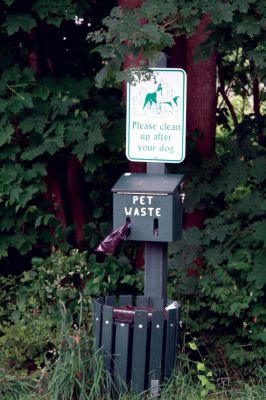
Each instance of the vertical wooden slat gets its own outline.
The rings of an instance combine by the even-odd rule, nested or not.
[[[164,298],[159,297],[155,297],[151,299],[152,301],[152,305],[155,310],[160,310],[164,309]]]
[[[103,305],[105,301],[105,298],[103,297],[99,297],[96,301],[99,303]]]
[[[115,306],[116,301],[116,297],[112,295],[113,296],[106,296],[105,299],[105,304],[108,306]]]
[[[109,306],[104,305],[103,307],[102,320],[102,344],[104,360],[104,363],[108,371],[111,371],[112,363],[112,359],[113,337],[113,308]]]
[[[151,342],[150,349],[149,372],[149,387],[153,389],[153,394],[156,394],[155,391],[159,391],[159,386],[161,382],[162,363],[163,347],[164,323],[164,311],[153,311],[151,327]]]
[[[180,305],[179,302],[176,310],[176,327],[175,344],[175,348],[177,354],[179,349],[179,344],[180,328]]]
[[[93,304],[94,312],[94,330],[95,344],[95,348],[96,350],[100,348],[101,347],[101,343],[102,325],[102,304],[96,300]]]
[[[176,334],[175,335],[176,329],[176,314],[177,310],[175,309],[170,309],[172,310],[168,310],[167,314],[166,329],[165,350],[164,371],[164,378],[167,379],[169,378],[173,369],[174,365],[175,358],[176,352],[175,344]]]
[[[134,324],[133,343],[132,356],[132,372],[131,376],[132,384],[132,391],[138,394],[144,391],[145,387],[146,365],[147,341],[148,317],[147,311],[135,311]]]
[[[148,307],[149,305],[149,301],[150,301],[149,297],[143,296],[137,296],[136,301],[136,306],[139,307]]]
[[[129,341],[130,325],[123,323],[116,323],[115,346],[114,357],[114,361],[115,383],[118,393],[123,393],[126,389],[126,384],[128,380],[129,370]]]
[[[131,295],[121,295],[119,298],[119,305],[122,306],[132,305],[133,303],[133,299]]]

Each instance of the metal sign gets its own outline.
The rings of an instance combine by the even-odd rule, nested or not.
[[[171,68],[151,68],[153,74],[149,80],[141,79],[136,83],[127,83],[127,139],[126,150],[127,158],[132,161],[179,163],[183,161],[185,157],[186,114],[186,74],[184,70]]]

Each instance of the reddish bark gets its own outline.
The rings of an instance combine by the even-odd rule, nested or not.
[[[125,57],[124,63],[123,66],[124,70],[128,69],[129,68],[136,68],[143,65],[147,64],[147,59],[146,61],[143,57],[142,51],[141,50],[137,57],[135,57],[132,53],[128,53]],[[123,97],[126,101],[127,95],[127,86],[126,82],[123,82]]]
[[[35,45],[37,35],[37,31],[36,28],[33,28],[28,35],[28,37],[31,49],[28,56],[28,61],[30,66],[36,74],[39,74],[41,70],[37,52],[37,48],[36,50]]]
[[[28,61],[30,66],[33,70],[36,73],[34,74],[39,74],[40,72],[40,67],[38,59],[37,51],[38,50],[35,49],[31,50],[28,56]]]
[[[182,35],[182,36],[175,38],[175,45],[170,49],[169,54],[168,67],[173,68],[181,68],[185,70],[186,70],[186,37]]]
[[[215,139],[216,117],[216,54],[213,54],[209,59],[196,63],[194,60],[194,53],[196,48],[207,39],[209,33],[205,32],[207,26],[210,22],[209,16],[205,15],[192,38],[186,39],[182,36],[176,39],[176,44],[170,51],[169,67],[185,68],[188,77],[187,104],[187,111],[188,131],[190,134],[197,129],[201,134],[197,141],[196,150],[204,158],[210,159],[215,153]],[[185,213],[184,218],[184,229],[195,227],[204,228],[204,221],[207,217],[207,209],[196,209],[191,213]],[[192,140],[191,136],[188,136],[188,140]]]
[[[194,60],[194,53],[196,48],[207,39],[209,34],[205,30],[210,21],[209,15],[205,15],[202,19],[195,34],[187,40],[187,67],[186,67],[188,78],[188,102],[187,106],[188,124],[188,131],[191,132],[198,130],[201,134],[197,142],[197,152],[203,157],[208,159],[213,157],[215,150],[216,107],[216,55],[214,52],[209,59],[201,61],[197,63]]]
[[[82,193],[79,179],[81,168],[79,163],[76,157],[71,157],[67,163],[67,174],[68,192],[70,208],[71,209],[72,221],[76,225],[75,236],[77,246],[80,246],[84,241],[84,232],[83,228],[86,221],[85,216],[81,193]],[[51,163],[48,168],[47,185],[47,189],[46,198],[50,200],[53,206],[53,211],[56,217],[61,223],[65,230],[67,227],[67,220],[64,207],[65,203],[63,196],[59,173],[58,172],[55,163]],[[36,28],[33,28],[29,34],[29,39],[32,49],[28,55],[29,64],[36,74],[40,74],[42,72],[36,48],[37,34]],[[50,73],[54,74],[54,66],[50,54],[48,45],[45,40],[41,48],[45,56],[45,61],[48,67]]]
[[[183,228],[186,229],[197,227],[201,229],[204,228],[204,221],[207,217],[207,210],[205,209],[196,209],[192,211],[194,212],[189,213],[187,212],[184,213],[183,224]]]
[[[124,69],[132,67],[137,67],[148,62],[144,59],[142,55],[142,50],[136,58],[131,52],[127,55],[124,61]],[[118,4],[123,8],[128,8],[132,9],[137,8],[141,6],[144,0],[118,0]],[[133,162],[129,161],[129,168],[130,172],[135,173],[146,173],[146,162]],[[135,264],[136,268],[140,269],[144,267],[144,246],[143,244],[138,247],[136,254],[135,260]],[[123,88],[123,96],[125,102],[127,97],[126,90],[126,84],[124,81]],[[144,24],[147,22],[143,20],[139,24]]]
[[[137,67],[143,65],[148,62],[143,58],[141,51],[137,57],[136,57],[131,53],[127,54],[124,61],[124,69],[127,69],[131,67]],[[129,168],[130,172],[135,173],[145,173],[146,171],[146,163],[144,162],[135,162],[129,161]],[[127,83],[123,81],[123,95],[124,101],[126,101],[127,95]]]
[[[64,229],[68,228],[67,227],[67,222],[64,207],[64,202],[61,189],[60,177],[59,176],[56,172],[55,168],[51,165],[48,168],[48,173],[46,181],[47,183],[47,191],[45,195],[46,198],[50,200],[53,206],[53,210],[56,217],[61,223]]]
[[[201,134],[197,140],[196,148],[198,153],[204,158],[209,159],[213,157],[215,153],[216,108],[216,55],[214,52],[209,59],[201,61],[197,63],[194,60],[194,53],[196,48],[207,39],[209,34],[205,30],[210,21],[209,15],[205,15],[200,23],[196,32],[192,37],[187,40],[187,52],[186,67],[188,78],[188,100],[187,109],[188,131],[191,133],[197,129]],[[185,213],[184,220],[184,225],[185,229],[193,227],[204,228],[204,221],[207,217],[207,209],[196,209],[191,213]]]
[[[123,8],[127,8],[132,9],[140,7],[142,5],[144,0],[118,0],[118,4]]]
[[[148,62],[143,58],[142,54],[142,50],[136,58],[132,53],[130,53],[125,57],[124,64],[124,69],[126,69],[132,67],[137,67],[141,65],[143,65]],[[118,0],[118,4],[123,8],[127,8],[132,9],[140,7],[143,3],[143,0]],[[130,172],[135,173],[145,173],[146,171],[146,163],[142,162],[133,162],[129,161],[129,168]],[[123,87],[123,96],[125,102],[127,97],[126,90],[126,82],[124,82]],[[140,24],[144,24],[146,22],[144,21],[140,21]]]
[[[76,243],[78,247],[82,246],[85,240],[84,233],[84,225],[86,222],[84,207],[82,200],[82,192],[80,180],[81,170],[81,164],[75,156],[73,156],[68,159],[67,164],[67,174],[68,194],[71,212],[72,220],[76,227],[75,232]]]
[[[64,206],[64,202],[62,194],[60,180],[59,175],[56,171],[52,162],[47,169],[48,174],[46,179],[47,187],[47,191],[45,195],[46,198],[51,201],[53,211],[56,217],[61,223],[65,230],[67,226],[67,223]],[[36,28],[33,28],[28,36],[31,48],[33,49],[29,52],[28,61],[30,66],[36,74],[41,74],[41,67],[36,47],[37,32]]]
[[[136,269],[140,269],[138,270],[144,269],[145,263],[145,254],[144,256],[145,250],[145,245],[144,241],[143,243],[141,242],[137,248],[134,263],[134,267],[135,265]]]

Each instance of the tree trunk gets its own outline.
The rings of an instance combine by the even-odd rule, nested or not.
[[[215,153],[216,110],[216,104],[217,100],[216,93],[216,55],[214,52],[209,59],[201,61],[197,63],[194,60],[194,53],[196,48],[207,39],[208,35],[205,31],[207,26],[210,22],[209,16],[205,15],[199,25],[195,34],[187,40],[187,49],[186,66],[188,78],[188,94],[187,115],[189,138],[190,141],[193,131],[198,130],[200,134],[196,143],[196,150],[200,156],[206,159],[212,158]],[[207,217],[207,209],[202,210],[196,209],[191,213],[185,213],[184,220],[184,228],[197,227],[201,229],[204,227],[204,221]]]
[[[118,0],[118,4],[123,8],[127,8],[132,9],[140,7],[142,5],[144,0]]]
[[[124,69],[126,69],[134,66],[135,67],[145,64],[147,61],[142,57],[142,53],[140,51],[140,54],[136,57],[131,53],[130,53],[125,57],[124,64]],[[123,8],[125,9],[127,8],[132,9],[140,7],[143,3],[143,0],[118,0],[118,4]],[[146,171],[146,163],[142,162],[133,162],[129,161],[129,168],[130,172],[135,173],[145,173]],[[126,82],[124,82],[123,87],[123,96],[125,103],[127,98],[126,91]],[[140,21],[140,24],[146,23],[144,21]]]
[[[175,45],[169,52],[169,67],[182,68],[186,69],[188,82],[187,97],[187,116],[188,140],[194,140],[192,133],[197,129],[200,133],[196,143],[196,150],[199,155],[204,158],[209,159],[213,157],[215,153],[216,106],[216,54],[214,53],[209,59],[201,61],[197,63],[194,60],[194,53],[197,46],[206,40],[209,33],[205,32],[206,27],[210,22],[209,16],[205,15],[202,20],[193,36],[187,39],[183,36],[177,37]],[[207,217],[207,209],[196,209],[191,213],[185,213],[184,218],[184,230],[193,227],[204,228],[204,221]],[[193,163],[192,158],[188,162]]]
[[[210,22],[209,16],[205,15],[199,25],[195,34],[187,40],[187,48],[186,67],[188,79],[188,90],[187,95],[188,99],[187,110],[188,130],[190,134],[197,129],[201,133],[197,141],[196,148],[198,153],[204,158],[210,159],[215,155],[215,140],[216,118],[216,55],[214,52],[209,59],[201,61],[197,63],[194,60],[194,53],[196,48],[207,39],[209,33],[205,32],[207,26]]]
[[[48,174],[46,179],[47,187],[46,198],[50,200],[53,207],[53,211],[57,219],[59,220],[65,230],[67,227],[67,221],[64,206],[64,202],[61,189],[61,184],[59,175],[54,167],[52,163],[48,166],[47,170]]]
[[[72,221],[76,227],[75,234],[76,244],[79,248],[84,242],[84,225],[86,221],[84,209],[82,202],[82,193],[80,179],[81,166],[78,160],[75,156],[72,156],[67,162],[67,179],[69,204],[70,208]],[[62,190],[62,183],[60,177],[63,171],[58,168],[58,164],[52,160],[47,169],[48,173],[47,180],[47,190],[46,197],[52,202],[55,215],[65,230],[67,227],[67,222],[65,206],[65,201]],[[28,60],[31,67],[34,71],[36,75],[41,73],[46,69],[52,74],[54,74],[54,65],[50,55],[50,52],[48,44],[44,38],[43,42],[39,45],[39,50],[37,50],[38,33],[36,27],[28,34],[31,49],[29,53]],[[42,66],[39,59],[39,54],[41,51],[44,57],[42,57],[43,63]],[[48,30],[49,26],[45,25],[45,29]]]
[[[186,52],[187,44],[186,37],[183,35],[176,38],[175,39],[175,45],[169,50],[168,54],[169,56],[167,65],[171,68],[181,68],[185,70],[186,70]]]
[[[75,235],[76,243],[77,247],[81,247],[84,243],[84,225],[86,221],[83,202],[82,199],[82,192],[80,179],[81,175],[81,166],[79,161],[75,156],[71,156],[67,161],[67,175],[68,195],[71,213],[72,221],[75,225]]]
[[[51,162],[47,167],[47,179],[46,177],[47,191],[45,197],[51,202],[53,211],[56,217],[62,225],[65,230],[67,226],[67,221],[64,206],[64,200],[62,195],[60,178],[58,173],[55,168],[54,162]],[[38,53],[36,48],[37,46],[37,29],[34,27],[28,35],[30,50],[28,56],[28,62],[30,66],[33,70],[36,75],[38,75],[42,72]]]

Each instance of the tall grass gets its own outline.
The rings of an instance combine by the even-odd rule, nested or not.
[[[92,356],[84,361],[80,362],[77,360],[75,355],[70,353],[64,355],[62,358],[53,368],[44,383],[41,378],[39,382],[28,379],[22,378],[7,370],[0,369],[0,400],[7,400],[106,400],[132,400],[151,399],[148,392],[140,395],[136,395],[128,393],[122,394],[112,392],[110,376],[105,371],[103,359],[100,355]],[[181,365],[174,373],[168,383],[162,386],[159,399],[162,400],[200,400],[204,399],[213,400],[266,400],[266,376],[265,372],[262,368],[258,368],[258,375],[257,379],[235,381],[222,383],[218,381],[216,385],[216,390],[206,395],[202,395],[202,387],[190,370],[185,372]],[[84,371],[84,376],[79,375],[80,371]]]
[[[30,380],[16,375],[14,371],[10,371],[4,368],[0,368],[0,400],[22,400],[30,399],[35,387],[33,380]]]
[[[89,328],[82,323],[84,319],[82,305],[82,297],[80,300],[79,321],[76,330],[70,329],[67,323],[67,311],[63,303],[61,303],[62,315],[61,344],[58,356],[48,375],[48,400],[108,400],[113,392],[112,381],[110,376],[105,370],[103,360],[99,352],[95,354],[93,351],[93,339]]]
[[[190,371],[185,372],[181,365],[181,368],[177,368],[168,383],[163,386],[162,387],[159,399],[162,400],[266,400],[266,377],[265,370],[258,367],[258,375],[257,379],[232,381],[227,383],[226,385],[221,385],[218,380],[216,383],[216,390],[208,394],[202,394],[202,388],[200,382],[198,382]],[[138,395],[127,394],[119,398],[119,400],[139,400],[145,398],[144,394]],[[148,398],[148,392],[146,397]]]
[[[68,312],[62,302],[60,303],[61,315],[61,334],[60,338],[61,346],[57,349],[56,360],[40,374],[38,380],[27,377],[21,377],[10,371],[0,368],[0,400],[124,400],[137,400],[149,398],[149,392],[138,395],[129,393],[119,394],[112,382],[112,377],[106,371],[101,351],[95,354],[93,350],[93,337],[90,327],[84,324],[84,319],[81,296],[79,304],[79,320],[75,330],[68,319]],[[189,361],[183,358],[169,381],[161,387],[159,400],[199,400],[203,399],[226,400],[266,400],[266,371],[259,366],[257,379],[239,379],[230,380],[228,375],[224,380],[220,378],[213,385],[214,389],[209,391],[203,390],[202,383],[196,374],[200,372],[191,366]]]

